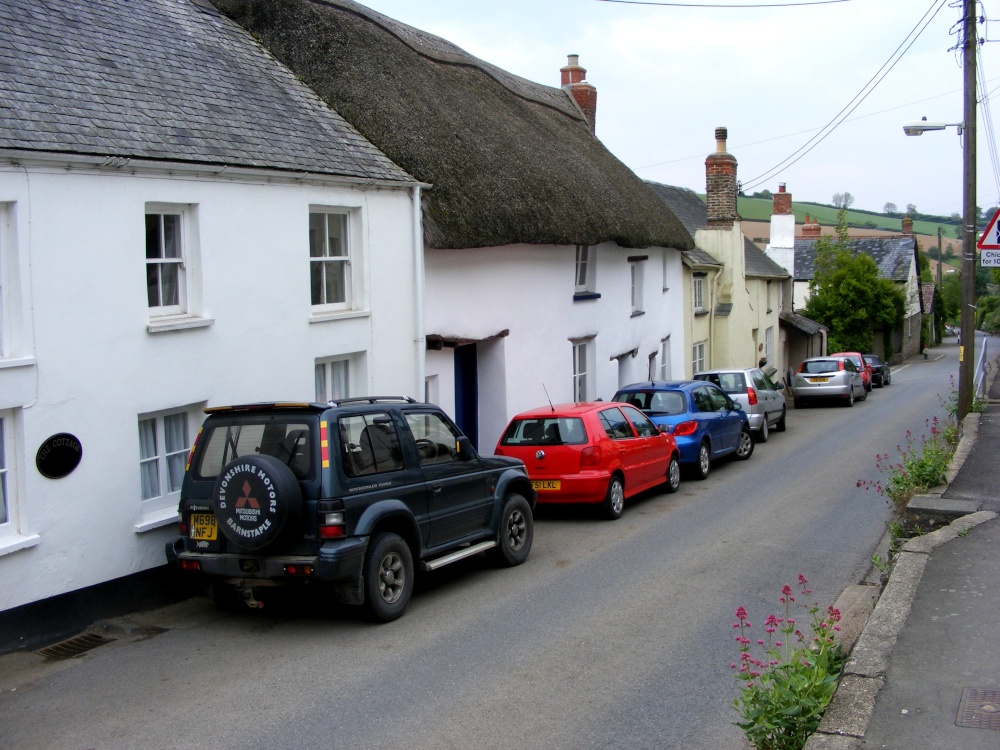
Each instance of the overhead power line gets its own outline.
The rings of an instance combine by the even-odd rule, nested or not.
[[[604,2],[638,5],[676,7],[705,8],[738,9],[769,8],[778,8],[800,6],[820,5],[847,2],[851,0],[817,0],[783,3],[728,4],[687,3],[667,2],[659,2],[651,0],[598,0]]]
[[[821,130],[798,149],[778,164],[757,177],[744,183],[743,189],[750,189],[776,176],[782,171],[799,160],[831,134],[874,90],[912,46],[948,0],[933,0],[932,4],[913,28],[880,68],[862,88]]]

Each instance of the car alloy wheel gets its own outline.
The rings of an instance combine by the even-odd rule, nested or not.
[[[754,448],[754,443],[750,432],[748,426],[744,426],[740,434],[736,454],[736,458],[740,460],[746,460],[752,455]]]
[[[624,508],[624,488],[621,478],[617,476],[613,476],[609,483],[605,503],[605,511],[607,516],[612,520],[617,519],[621,516]]]
[[[775,426],[775,431],[780,432],[784,432],[786,429],[786,407],[783,406],[781,416]]]
[[[411,552],[405,541],[394,533],[383,533],[372,538],[369,543],[364,565],[365,607],[370,618],[378,622],[386,622],[396,619],[402,615],[406,608],[412,593],[414,581],[414,572]]]
[[[526,499],[518,493],[511,493],[505,500],[501,513],[498,533],[497,546],[487,553],[493,562],[506,566],[513,566],[522,563],[527,557],[533,541],[533,519],[530,507]]]
[[[711,465],[709,445],[705,442],[701,442],[696,466],[697,478],[701,480],[706,479],[709,474]]]
[[[766,412],[765,412],[761,427],[758,433],[758,442],[766,443],[769,437],[769,428],[767,420],[768,418]]]
[[[671,456],[666,475],[666,493],[675,493],[679,488],[681,480],[681,475],[680,462],[676,453]]]

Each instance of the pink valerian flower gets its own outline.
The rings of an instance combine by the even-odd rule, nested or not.
[[[739,606],[736,611],[735,615],[738,620],[743,621],[747,619],[748,615],[744,607],[743,606]]]

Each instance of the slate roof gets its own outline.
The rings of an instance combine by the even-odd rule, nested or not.
[[[468,248],[526,244],[596,244],[610,240],[629,248],[660,246],[687,250],[694,244],[678,220],[625,165],[612,155],[591,132],[581,111],[566,90],[530,82],[485,63],[443,39],[392,20],[350,0],[212,0],[217,7],[251,32],[264,46],[401,167],[432,187],[423,193],[425,243],[437,248]]]
[[[655,194],[666,204],[681,221],[693,240],[698,229],[706,228],[707,223],[707,205],[695,192],[690,189],[666,185],[650,181],[646,181]],[[744,237],[744,274],[749,277],[768,278],[789,278],[788,272],[768,256],[748,238]],[[721,265],[721,263],[700,247],[686,253],[694,263],[697,259],[701,265]],[[701,258],[696,258],[696,254],[700,254]]]
[[[936,285],[932,282],[923,282],[920,284],[921,294],[921,309],[924,314],[929,314],[933,312],[936,295]]]
[[[862,238],[852,238],[851,242],[856,252],[862,252],[873,258],[879,269],[880,276],[898,282],[907,282],[911,268],[916,261],[916,239],[911,235]],[[814,277],[816,256],[816,238],[796,238],[794,242],[794,272],[796,281],[808,281]]]
[[[249,35],[202,0],[4,0],[0,5],[0,150],[15,150],[313,172],[359,179],[413,183],[412,179],[255,43]]]
[[[781,311],[779,314],[779,319],[809,336],[814,335],[821,330],[829,330],[827,327],[813,320],[793,311]]]

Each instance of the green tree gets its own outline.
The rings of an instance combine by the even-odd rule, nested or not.
[[[959,272],[943,275],[942,284],[941,299],[946,319],[950,323],[958,323],[961,297],[961,277]]]
[[[846,211],[842,210],[838,213],[837,240],[822,236],[816,243],[816,257],[814,277],[810,283],[810,296],[803,314],[830,328],[828,345],[831,351],[867,351],[871,349],[875,334],[881,332],[887,334],[902,324],[906,301],[904,295],[890,279],[880,278],[877,265],[871,257],[855,250],[847,232]]]

